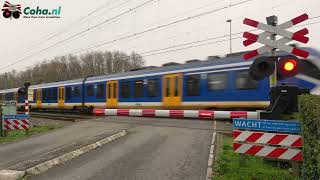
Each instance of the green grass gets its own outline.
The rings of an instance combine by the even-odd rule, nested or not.
[[[280,119],[287,120],[299,120],[300,118],[300,114],[298,113],[293,113],[289,115],[282,115]]]
[[[282,169],[277,167],[275,163],[271,162],[264,161],[262,158],[251,156],[246,155],[242,156],[245,160],[245,164],[242,163],[240,155],[233,152],[233,139],[230,137],[225,137],[224,140],[223,151],[220,155],[216,163],[214,171],[215,172],[213,180],[226,180],[239,179],[244,180],[248,179],[267,180],[279,179],[283,180],[290,179],[298,179],[293,176],[287,169]]]
[[[51,125],[49,126],[35,126],[29,130],[29,136],[26,136],[25,130],[17,130],[11,131],[9,132],[7,137],[1,137],[0,135],[0,144],[2,143],[14,141],[20,139],[21,139],[34,135],[46,132],[59,128],[63,127],[61,126],[57,126]]]

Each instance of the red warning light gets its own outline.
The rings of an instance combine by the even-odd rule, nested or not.
[[[291,59],[292,60],[287,60],[289,61],[285,62],[283,68],[284,70],[289,72],[294,71],[297,65],[297,62],[296,61]]]

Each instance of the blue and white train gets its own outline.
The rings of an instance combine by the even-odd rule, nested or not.
[[[29,104],[31,109],[65,109],[120,108],[134,108],[173,109],[265,109],[269,104],[269,79],[267,78],[258,82],[251,79],[248,74],[248,70],[253,61],[245,61],[240,57],[228,57],[207,61],[200,61],[183,64],[154,68],[148,68],[141,70],[127,72],[119,74],[113,74],[59,82],[29,86],[34,92],[34,99]],[[292,78],[287,79],[278,83],[292,83],[305,88],[309,88],[313,94],[320,94],[320,53],[313,49],[307,49],[310,53],[310,72],[303,74],[299,74]],[[17,95],[18,88],[0,91],[0,96],[3,100],[10,99],[18,99],[18,105],[22,106],[25,98]]]

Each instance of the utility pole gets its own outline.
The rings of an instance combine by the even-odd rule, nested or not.
[[[7,73],[5,73],[4,76],[4,89],[7,89]]]
[[[274,72],[270,77],[270,87],[275,87],[277,84],[277,72],[276,61],[275,64],[275,68]],[[274,15],[272,16],[270,16],[266,18],[268,26],[269,25],[276,26],[278,23],[278,17]],[[270,40],[275,41],[276,41],[276,34],[274,34],[270,36]],[[274,47],[271,52],[271,56],[276,56],[276,50]]]
[[[229,25],[230,29],[228,30],[230,30],[230,34],[229,38],[230,42],[230,55],[232,52],[232,21],[233,20],[229,19],[225,22],[228,22],[230,26]]]

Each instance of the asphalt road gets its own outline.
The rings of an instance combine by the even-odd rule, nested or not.
[[[66,180],[80,179],[93,180],[151,180],[204,180],[206,176],[208,157],[213,130],[213,121],[185,120],[165,119],[145,118],[123,117],[104,117],[93,121],[100,121],[113,124],[125,125],[129,134],[122,138],[59,166],[53,168],[42,174],[29,178],[33,180],[47,179]],[[226,124],[223,122],[219,122],[218,124]],[[230,128],[227,124],[226,129]]]
[[[96,139],[99,136],[108,136],[130,127],[132,125],[124,124],[108,123],[96,121],[92,122],[88,121],[83,121],[71,125],[48,133],[39,135],[29,138],[14,142],[1,144],[0,147],[0,170],[6,169],[23,170],[26,168],[33,166],[43,161],[45,161],[55,156],[60,153],[66,153],[62,151],[71,150],[78,145],[84,144],[91,141]]]

